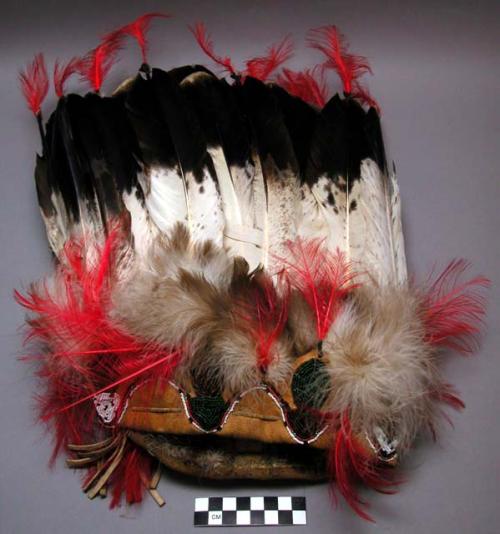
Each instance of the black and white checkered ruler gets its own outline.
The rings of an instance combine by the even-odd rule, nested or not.
[[[251,497],[201,497],[195,499],[194,526],[275,526],[306,525],[306,502],[305,497],[287,496],[255,496]]]

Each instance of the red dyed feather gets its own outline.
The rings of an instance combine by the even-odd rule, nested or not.
[[[52,425],[55,435],[54,459],[59,451],[70,443],[95,441],[99,427],[93,403],[88,401],[101,392],[106,391],[124,383],[130,384],[153,378],[164,384],[179,361],[179,354],[137,340],[113,324],[109,317],[111,285],[115,275],[117,253],[121,246],[121,238],[117,231],[112,231],[107,239],[104,246],[96,251],[95,261],[89,260],[82,241],[71,241],[66,245],[63,261],[58,265],[53,281],[32,288],[28,295],[15,294],[17,301],[31,312],[28,339],[37,342],[43,349],[32,358],[39,363],[38,374],[45,388],[38,398],[39,418]]]
[[[335,480],[336,486],[348,504],[359,516],[368,521],[374,522],[371,516],[363,509],[368,505],[361,500],[354,487],[353,472],[348,445],[345,433],[341,425],[336,434],[335,442],[330,451],[328,462],[328,469],[333,480]],[[334,486],[331,487],[332,494],[334,494]]]
[[[280,42],[269,47],[265,55],[261,57],[257,57],[246,61],[246,69],[244,72],[244,76],[250,76],[265,82],[270,77],[272,73],[291,57],[293,53],[293,44],[289,35]]]
[[[366,520],[375,522],[365,509],[369,505],[361,499],[355,488],[356,479],[360,480],[370,487],[382,493],[391,494],[396,492],[394,488],[401,482],[392,480],[387,476],[388,469],[378,464],[377,459],[367,453],[354,437],[348,416],[344,414],[341,418],[334,442],[329,452],[328,469],[331,476],[345,500],[358,515]],[[332,493],[334,496],[334,486],[332,486]]]
[[[461,398],[457,395],[452,385],[451,384],[443,383],[439,391],[434,392],[433,397],[437,400],[443,403],[447,404],[454,409],[458,411],[465,408],[465,404]]]
[[[278,278],[278,290],[270,277],[260,274],[256,283],[251,285],[246,296],[239,295],[241,299],[238,305],[238,313],[249,327],[256,343],[257,365],[264,373],[274,359],[273,348],[276,342],[283,333],[288,316],[289,285],[283,277]]]
[[[293,287],[301,292],[315,316],[318,339],[323,340],[327,334],[338,313],[341,304],[346,295],[356,286],[352,283],[354,277],[342,253],[333,254],[324,247],[322,241],[318,240],[305,241],[298,238],[295,242],[290,242],[288,246],[290,253],[290,259],[281,259]]]
[[[78,71],[83,79],[89,83],[95,92],[99,92],[103,82],[110,70],[117,60],[117,55],[122,47],[124,35],[120,33],[114,32],[107,36],[98,46],[87,53],[81,60],[78,66]]]
[[[263,81],[267,80],[276,69],[292,56],[293,46],[289,35],[280,42],[268,48],[267,53],[263,56],[250,59],[246,61],[246,68],[242,73],[238,74],[229,56],[219,56],[215,53],[212,41],[203,23],[199,22],[195,26],[190,28],[198,43],[206,55],[228,72],[233,76],[250,76]]]
[[[351,54],[348,51],[348,45],[344,36],[338,30],[335,26],[325,26],[311,30],[308,34],[308,45],[322,52],[327,58],[323,67],[335,70],[341,79],[345,93],[351,93],[353,86],[353,82],[367,72],[371,73],[371,69],[365,57]]]
[[[437,401],[447,405],[457,411],[465,410],[465,404],[455,391],[452,385],[446,383],[442,383],[439,388],[431,392],[431,397]],[[455,427],[450,416],[442,409],[438,408],[437,411],[446,421],[453,429]],[[437,441],[437,432],[433,424],[429,423],[430,430],[434,441]]]
[[[126,25],[119,29],[109,34],[105,39],[105,41],[116,34],[121,35],[130,35],[136,40],[141,50],[142,58],[143,63],[147,63],[147,55],[149,44],[147,40],[147,32],[149,31],[151,23],[154,18],[170,18],[172,15],[157,12],[147,13],[139,17],[131,23]]]
[[[48,77],[45,65],[43,54],[39,53],[34,58],[32,62],[28,64],[25,70],[19,73],[19,78],[23,94],[29,109],[37,116],[41,113],[41,106],[48,92],[49,84]]]
[[[57,59],[54,66],[53,77],[53,81],[56,94],[60,99],[64,94],[64,86],[67,80],[74,74],[79,72],[80,68],[81,58],[77,57],[73,57],[70,61],[63,66],[59,64]]]
[[[141,448],[130,441],[123,435],[118,433],[112,438],[120,440],[125,439],[123,454],[120,460],[113,470],[109,478],[106,482],[105,487],[111,490],[112,498],[110,504],[111,509],[121,505],[123,496],[128,505],[141,502],[144,494],[144,490],[148,488],[151,482],[153,473],[154,466],[158,461]],[[121,446],[120,441],[114,449],[108,450],[108,458],[101,457],[99,469],[101,474],[109,468],[112,468],[112,464],[116,459],[117,448]],[[83,488],[87,489],[97,474],[97,466],[88,467],[87,473],[83,480]]]
[[[453,260],[430,286],[423,296],[423,310],[427,341],[433,345],[444,346],[466,354],[472,352],[475,346],[475,336],[478,332],[485,313],[485,300],[481,290],[489,286],[489,280],[481,275],[464,282],[461,280],[469,266],[464,260]]]
[[[128,505],[142,502],[143,496],[147,481],[151,480],[152,472],[152,468],[155,461],[148,453],[133,444],[129,442],[126,446],[124,457],[114,472],[109,482],[112,489],[112,499],[110,504],[110,508],[114,508],[120,505],[123,495]]]
[[[361,102],[362,104],[375,109],[380,116],[381,112],[379,105],[372,96],[367,88],[363,86],[356,80],[353,84],[353,90],[351,93],[351,97]]]
[[[199,45],[207,56],[211,58],[216,63],[232,75],[236,75],[236,71],[232,63],[231,58],[227,56],[225,57],[217,56],[214,51],[213,47],[213,43],[203,23],[199,22],[193,27],[189,27],[195,37]]]
[[[316,67],[312,69],[309,69],[299,72],[284,68],[277,78],[277,83],[291,94],[301,99],[310,104],[321,108],[326,104],[328,97],[328,91],[322,70]]]
[[[288,288],[280,296],[278,293],[271,279],[265,279],[257,296],[255,310],[257,321],[256,335],[258,360],[259,367],[265,369],[269,366],[272,360],[272,349],[274,344],[282,334],[287,320]]]

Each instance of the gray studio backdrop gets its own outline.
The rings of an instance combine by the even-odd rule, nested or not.
[[[500,3],[459,0],[442,2],[318,1],[206,1],[2,0],[0,26],[0,203],[1,296],[0,305],[0,534],[138,532],[176,534],[193,533],[192,518],[194,496],[284,494],[307,496],[309,526],[290,528],[290,532],[345,533],[383,532],[400,533],[500,533],[499,488],[500,460],[499,446],[500,316],[498,289],[500,216],[499,75]],[[382,107],[382,119],[390,156],[396,160],[402,195],[409,264],[417,279],[422,279],[435,264],[442,266],[455,256],[473,260],[474,269],[493,278],[487,329],[479,354],[472,358],[453,357],[445,362],[445,374],[461,393],[468,407],[462,415],[453,415],[455,428],[443,427],[439,444],[423,438],[405,466],[408,481],[395,496],[368,495],[377,524],[372,526],[356,517],[342,501],[336,510],[331,507],[326,485],[210,484],[167,474],[159,487],[168,504],[160,510],[148,497],[141,507],[110,512],[106,500],[91,502],[79,492],[80,475],[65,469],[61,460],[51,472],[47,467],[51,442],[33,422],[31,396],[35,381],[16,357],[22,353],[20,328],[24,313],[12,300],[12,287],[23,287],[50,269],[51,261],[38,209],[32,175],[39,140],[35,124],[18,92],[17,71],[36,51],[44,51],[50,63],[57,57],[65,59],[94,47],[98,35],[153,9],[173,12],[177,18],[157,23],[151,33],[151,63],[165,68],[206,61],[185,26],[199,19],[206,21],[220,51],[231,53],[236,63],[262,52],[265,45],[291,31],[299,45],[307,28],[334,22],[349,36],[353,50],[369,56],[374,73],[368,84]],[[105,84],[109,89],[138,68],[139,53],[131,47]],[[290,66],[297,68],[313,65],[316,54],[300,46]],[[51,95],[45,107],[47,116],[56,101]]]

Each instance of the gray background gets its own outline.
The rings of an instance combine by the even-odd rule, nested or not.
[[[192,513],[194,496],[281,494],[307,495],[309,527],[291,528],[290,532],[496,533],[500,531],[499,490],[500,459],[498,418],[500,370],[498,355],[500,306],[498,288],[500,216],[499,159],[499,3],[458,0],[445,2],[295,1],[150,1],[56,0],[2,1],[0,28],[0,151],[1,349],[0,376],[0,534],[138,532],[178,534],[192,532]],[[151,63],[166,68],[205,60],[185,26],[200,18],[206,22],[221,53],[230,53],[236,61],[261,53],[265,45],[291,31],[299,44],[307,28],[334,22],[349,36],[353,50],[369,56],[375,75],[368,81],[372,92],[380,102],[389,153],[396,160],[401,188],[410,268],[419,280],[436,264],[442,266],[454,256],[471,259],[476,270],[492,278],[488,327],[479,354],[470,359],[453,357],[445,361],[446,375],[461,393],[468,407],[462,415],[453,416],[456,428],[443,427],[439,444],[423,439],[405,466],[408,481],[397,496],[368,495],[378,524],[372,526],[356,517],[343,502],[336,510],[330,507],[327,486],[218,485],[167,475],[159,487],[168,504],[160,510],[147,498],[142,507],[108,512],[106,501],[89,502],[79,491],[79,475],[63,468],[62,460],[51,473],[47,467],[51,442],[33,422],[31,399],[34,381],[27,368],[15,359],[21,353],[19,328],[24,314],[12,301],[12,288],[24,286],[50,269],[51,262],[37,206],[32,177],[35,151],[39,148],[38,132],[18,92],[17,71],[36,51],[43,50],[49,61],[82,53],[96,44],[96,36],[131,19],[144,11],[161,9],[176,14],[175,20],[158,22],[152,34]],[[109,89],[138,66],[138,51],[131,46],[105,86]],[[300,46],[291,65],[299,68],[314,64],[316,53]],[[56,101],[51,94],[45,106],[47,116]]]

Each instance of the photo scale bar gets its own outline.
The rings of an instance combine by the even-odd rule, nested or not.
[[[206,527],[211,526],[290,526],[307,524],[306,509],[306,498],[299,496],[253,496],[251,497],[200,497],[195,499],[194,526]]]

